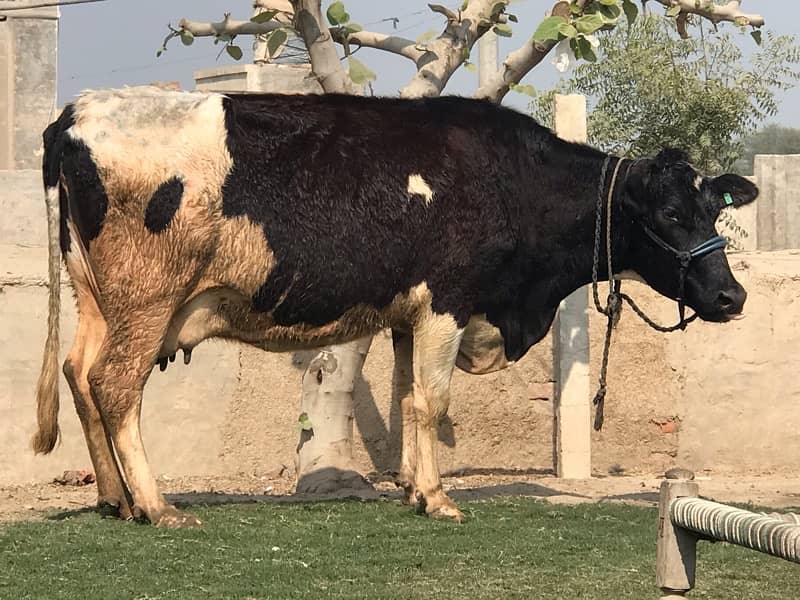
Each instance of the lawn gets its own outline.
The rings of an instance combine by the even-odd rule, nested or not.
[[[505,498],[461,505],[469,520],[462,526],[429,520],[394,501],[297,504],[246,504],[191,508],[205,522],[202,529],[170,531],[107,519],[92,513],[57,515],[46,521],[0,525],[0,596],[4,599],[129,599],[362,598],[377,599],[416,598],[469,599],[486,598],[631,599],[642,600],[659,597],[654,582],[656,509],[614,504],[555,506],[537,500]],[[700,543],[698,561],[698,588],[689,597],[709,599],[787,599],[798,597],[800,569],[793,564],[728,545]]]

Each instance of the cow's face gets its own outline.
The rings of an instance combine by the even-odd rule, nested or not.
[[[679,295],[679,262],[674,254],[661,247],[646,235],[643,226],[647,227],[665,242],[677,250],[687,251],[718,235],[715,224],[723,206],[737,207],[752,202],[758,196],[758,189],[753,183],[737,175],[727,174],[714,178],[701,177],[689,163],[685,153],[674,150],[663,150],[655,159],[640,161],[632,167],[627,177],[623,205],[625,213],[632,218],[629,258],[632,267],[658,292],[673,299]],[[731,272],[725,253],[720,249],[692,259],[686,272],[684,300],[705,321],[724,321],[742,311],[747,294]]]

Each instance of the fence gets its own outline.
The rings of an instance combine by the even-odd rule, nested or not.
[[[800,514],[760,514],[698,498],[699,488],[692,473],[683,469],[675,469],[667,473],[667,479],[661,483],[657,549],[657,584],[662,590],[662,600],[684,598],[687,592],[695,587],[696,545],[698,540],[722,541],[748,548],[800,564]]]

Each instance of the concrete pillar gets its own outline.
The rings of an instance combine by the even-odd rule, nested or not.
[[[57,55],[58,7],[22,9],[3,13],[2,9],[15,8],[31,4],[33,0],[0,0],[0,16],[4,18],[0,23],[0,169],[40,169],[42,150],[41,133],[55,117],[56,101],[56,69]]]
[[[588,288],[583,286],[562,301],[552,328],[553,343],[554,403],[555,416],[556,460],[556,475],[563,478],[589,478],[591,474],[591,397],[589,362]],[[557,136],[570,141],[585,142],[587,138],[586,101],[583,95],[557,95],[554,99],[554,126]]]
[[[761,192],[754,204],[757,205],[757,231],[758,249],[770,251],[800,248],[800,203],[796,202],[796,192],[800,184],[800,154],[792,155],[756,155],[754,162],[754,176]]]

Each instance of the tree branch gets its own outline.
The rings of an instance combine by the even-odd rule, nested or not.
[[[544,42],[536,42],[530,39],[524,45],[508,54],[503,61],[499,70],[492,74],[484,85],[480,86],[476,92],[475,97],[489,100],[499,104],[503,98],[508,92],[511,86],[520,82],[524,76],[543,60],[557,43],[551,40]],[[550,12],[550,16],[562,16],[567,17],[569,13],[569,2],[559,1],[553,7]]]
[[[188,31],[196,37],[223,35],[255,35],[266,34],[290,23],[289,19],[285,17],[277,22],[277,14],[274,19],[264,23],[255,23],[250,21],[233,20],[227,15],[222,21],[209,23],[192,21],[184,18],[180,20],[179,27]],[[350,33],[348,40],[351,44],[383,50],[403,56],[417,63],[427,53],[414,41],[401,37],[365,31]],[[328,28],[327,32],[335,43],[344,45],[346,36],[344,30],[338,27]],[[257,3],[267,5],[272,4],[276,0],[257,0]]]
[[[295,29],[299,32],[307,47],[313,72],[326,93],[356,93],[357,89],[343,67],[328,29],[321,26],[323,20],[320,0],[291,0],[294,11],[294,21]]]
[[[400,97],[417,97],[436,96],[440,94],[453,74],[467,59],[473,46],[480,36],[490,29],[493,22],[492,15],[492,7],[498,0],[471,0],[465,10],[458,12],[436,4],[429,4],[430,9],[446,16],[448,20],[445,28],[441,35],[426,45],[427,50],[417,62],[418,71],[410,82],[400,92]]]
[[[682,13],[699,15],[714,23],[725,21],[743,25],[749,25],[753,27],[760,27],[764,25],[765,21],[763,16],[759,14],[750,14],[744,13],[740,10],[741,0],[733,0],[723,5],[716,4],[711,0],[661,0],[655,0],[666,7],[680,6]]]
[[[288,0],[255,0],[253,3],[253,8],[260,8],[270,10],[276,10],[291,15],[293,11],[292,3]]]
[[[509,53],[503,61],[501,69],[494,73],[486,84],[479,87],[475,94],[476,98],[486,99],[498,104],[508,92],[511,86],[520,82],[522,78],[543,60],[556,44],[553,40],[543,43],[536,42],[529,40],[521,47]]]
[[[231,19],[229,14],[226,14],[224,19],[219,22],[206,23],[193,21],[183,18],[179,21],[179,27],[188,31],[195,36],[236,35],[253,35],[264,34],[284,26],[284,24],[272,20],[265,23],[255,23],[251,21],[241,21]]]
[[[350,33],[349,38],[341,28],[331,28],[329,31],[334,41],[340,44],[345,45],[345,38],[350,44],[378,49],[394,53],[405,57],[415,62],[419,61],[425,53],[425,50],[419,49],[419,45],[415,41],[396,36],[389,35],[365,31]]]

